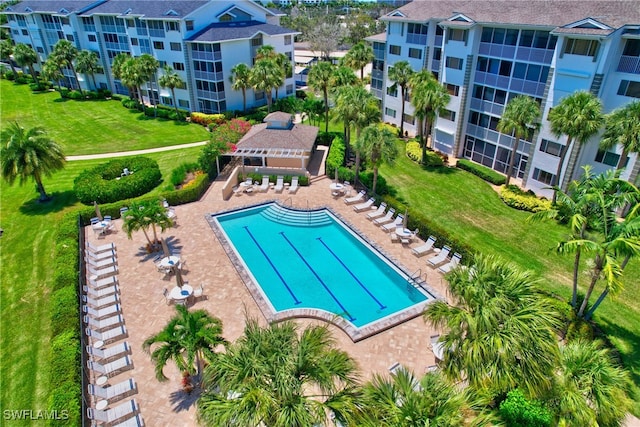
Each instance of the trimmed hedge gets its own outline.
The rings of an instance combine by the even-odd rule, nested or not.
[[[190,118],[191,122],[206,126],[213,124],[219,125],[225,122],[225,114],[207,114],[196,112],[192,112]]]
[[[532,192],[525,192],[515,185],[501,187],[500,196],[506,205],[516,209],[532,212],[537,212],[551,209],[552,202],[544,198],[539,198]]]
[[[162,176],[156,160],[144,157],[133,157],[129,158],[116,159],[98,166],[92,169],[83,171],[74,181],[74,191],[79,200],[85,204],[90,204],[95,201],[102,204],[139,196],[145,194],[160,184]],[[126,168],[132,173],[120,179],[122,172]]]
[[[340,136],[335,136],[332,141],[329,150],[325,163],[325,172],[328,177],[333,178],[335,174],[336,169],[343,165],[344,158],[345,154],[345,144],[343,138]]]
[[[243,177],[240,173],[238,176],[238,183],[242,182],[248,178],[252,178],[252,181],[261,183],[262,181],[263,174],[256,173],[252,172]],[[309,178],[304,175],[298,175],[298,184],[301,186],[309,186]],[[291,183],[293,175],[284,175],[283,183]],[[278,175],[269,175],[269,182],[276,183]]]
[[[409,141],[405,146],[405,151],[407,156],[412,160],[416,162],[420,162],[422,155],[422,150],[419,143],[416,141]]]
[[[495,185],[504,185],[506,182],[506,177],[503,175],[489,168],[470,161],[465,159],[461,159],[457,161],[457,167],[461,169],[465,170]]]

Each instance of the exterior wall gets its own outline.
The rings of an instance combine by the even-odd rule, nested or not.
[[[303,168],[306,169],[309,163],[310,159],[310,155],[303,159],[297,158],[267,158],[266,163],[267,167],[288,168],[295,169],[299,169]]]

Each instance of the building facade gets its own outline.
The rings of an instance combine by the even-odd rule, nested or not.
[[[400,61],[408,61],[414,70],[429,69],[448,90],[452,99],[433,125],[432,144],[435,149],[458,158],[467,158],[503,173],[508,168],[514,137],[497,132],[497,125],[508,101],[521,93],[539,101],[542,111],[541,128],[528,139],[520,141],[514,167],[514,176],[520,178],[524,186],[542,195],[550,196],[549,185],[554,182],[565,183],[581,174],[581,167],[576,167],[574,176],[567,176],[567,157],[560,176],[555,182],[561,150],[568,138],[552,135],[547,114],[564,97],[578,90],[589,91],[601,99],[606,113],[640,98],[640,1],[581,2],[577,1],[477,1],[423,1],[410,3],[381,18],[387,25],[387,32],[367,39],[373,44],[374,56],[371,90],[382,102],[383,120],[398,125],[403,120],[405,129],[414,134],[417,124],[410,101],[405,100],[405,116],[400,118],[403,99],[387,77],[389,67]],[[583,147],[577,166],[591,164],[596,174],[615,167],[622,151],[621,147],[610,151],[599,151],[599,136],[595,136]],[[635,181],[640,167],[638,155],[632,154],[622,177]]]
[[[209,113],[243,109],[243,97],[241,91],[232,91],[230,79],[231,70],[238,62],[253,66],[257,50],[263,45],[272,45],[277,53],[284,53],[293,64],[294,50],[293,39],[296,32],[279,26],[281,14],[249,0],[157,0],[147,1],[125,0],[102,0],[72,1],[27,0],[6,8],[4,12],[8,19],[8,27],[15,42],[30,45],[39,55],[39,66],[45,61],[59,40],[69,40],[80,50],[89,50],[98,53],[103,72],[95,75],[96,86],[126,95],[128,90],[112,75],[111,68],[114,57],[121,53],[136,56],[149,53],[161,63],[154,83],[143,85],[143,98],[148,102],[151,96],[156,103],[173,106],[176,102],[179,108]],[[175,88],[176,100],[172,99],[169,89],[159,87],[157,83],[165,64],[174,69],[185,83],[185,88]],[[266,94],[247,89],[247,107],[266,104]],[[292,72],[277,93],[281,97],[293,94],[296,88]],[[93,89],[93,80],[80,74],[78,82],[83,89]],[[71,70],[64,70],[65,76],[76,86],[75,78]]]

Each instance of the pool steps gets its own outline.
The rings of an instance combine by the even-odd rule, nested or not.
[[[262,216],[272,221],[282,224],[294,226],[301,226],[314,227],[328,225],[332,223],[332,219],[327,215],[325,211],[304,211],[294,210],[274,204],[265,209],[261,213]]]

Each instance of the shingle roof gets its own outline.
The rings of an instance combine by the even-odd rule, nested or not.
[[[603,1],[547,0],[530,0],[526,1],[512,0],[497,0],[493,1],[481,0],[424,0],[412,2],[398,9],[405,17],[396,17],[390,16],[393,12],[381,18],[387,21],[408,21],[425,22],[431,18],[444,20],[461,13],[479,23],[517,24],[521,25],[525,24],[550,27],[562,27],[582,20],[586,18],[590,18],[614,28],[619,28],[627,24],[640,24],[640,4],[637,0],[627,1],[608,0]]]
[[[275,111],[268,114],[263,121],[263,122],[276,121],[286,122],[292,119],[292,114],[280,111]]]
[[[251,130],[238,142],[237,149],[295,149],[309,151],[313,148],[318,131],[318,127],[301,124],[294,124],[291,129],[267,129],[267,123],[263,123],[252,126]]]
[[[382,32],[384,33],[381,33],[366,37],[365,40],[375,42],[385,42],[386,40],[386,32]]]
[[[94,0],[77,1],[72,0],[68,1],[63,0],[59,1],[53,0],[26,0],[16,4],[8,6],[4,12],[23,13],[40,12],[60,14],[67,14],[84,10],[95,4],[100,4]]]
[[[86,15],[97,14],[110,14],[121,15],[126,13],[132,15],[140,15],[149,18],[160,18],[169,19],[173,18],[177,19],[182,18],[199,8],[205,5],[208,1],[200,0],[109,0],[99,5],[82,14]],[[168,15],[169,10],[175,12],[175,15]]]
[[[296,31],[275,25],[254,21],[245,21],[241,22],[232,22],[211,24],[190,37],[187,41],[213,42],[230,40],[245,39],[253,37],[256,33],[261,32],[270,36],[277,35],[292,34],[299,34]]]

